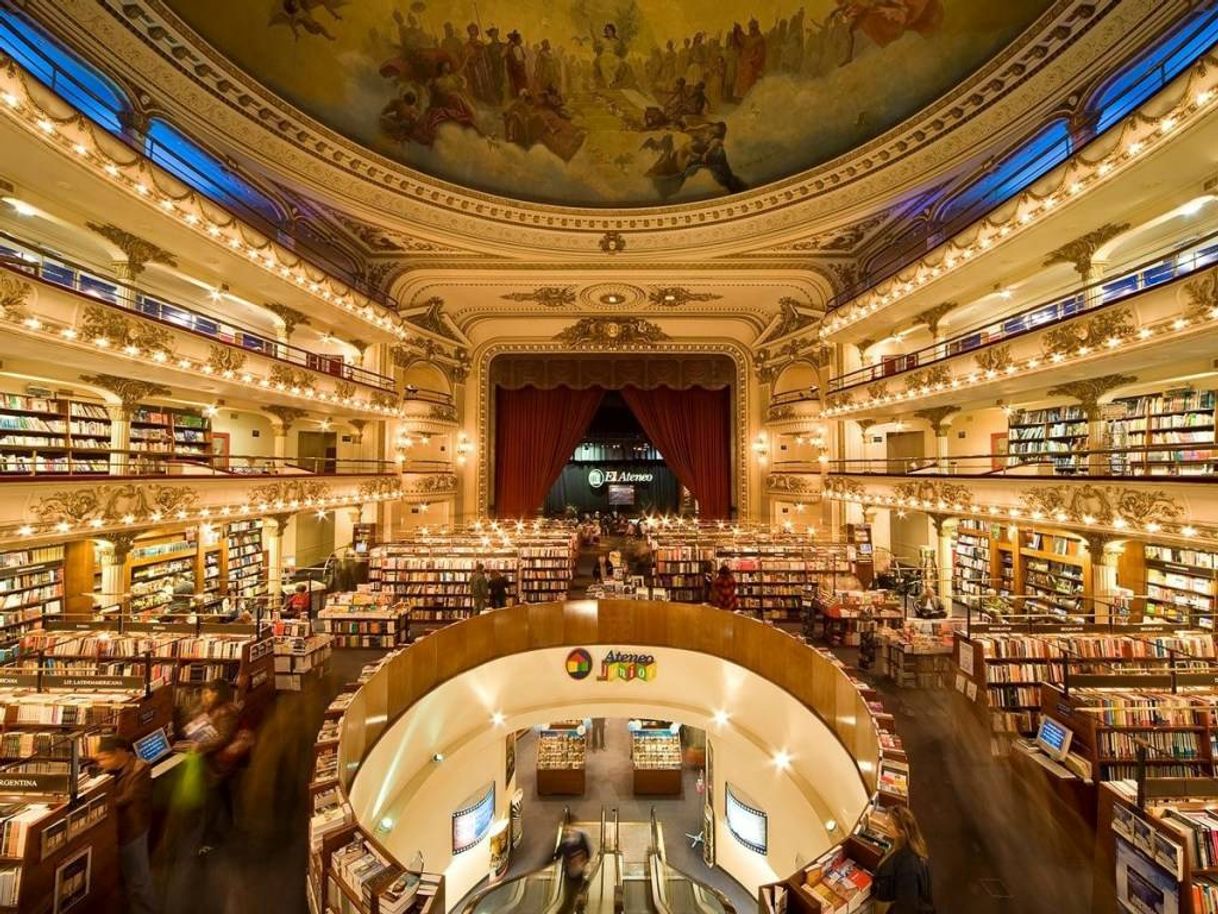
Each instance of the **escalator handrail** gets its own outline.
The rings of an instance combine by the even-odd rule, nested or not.
[[[557,884],[561,883],[559,868],[563,865],[561,860],[557,859],[534,869],[511,878],[488,886],[474,896],[461,910],[461,914],[473,914],[477,907],[485,898],[491,894],[505,889],[509,886],[531,878],[535,878],[548,870],[553,870],[553,882]],[[570,814],[569,807],[564,806],[558,837],[555,844],[555,852],[561,840],[563,827],[569,822]],[[547,905],[545,910],[550,910],[554,905],[553,899]]]
[[[620,845],[620,820],[618,808],[614,807],[613,811],[614,823],[614,847],[613,851],[616,859],[616,867],[613,910],[615,914],[623,914],[625,906],[624,873],[624,865]]]
[[[724,893],[712,886],[693,877],[679,868],[674,866],[661,856],[661,866],[671,871],[694,886],[701,888],[709,894],[713,895],[723,908],[726,914],[737,914],[735,907],[730,900]]]

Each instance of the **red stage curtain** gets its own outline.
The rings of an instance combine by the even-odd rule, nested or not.
[[[599,388],[576,390],[564,387],[542,390],[527,387],[513,390],[496,388],[496,443],[495,504],[498,517],[533,516],[544,502],[547,492],[571,458],[575,448],[581,441],[603,398],[603,390]]]
[[[701,516],[711,518],[727,518],[731,505],[731,393],[729,389],[710,390],[699,388],[680,390],[664,387],[647,390],[627,386],[621,393],[642,427],[667,464],[698,501]]]

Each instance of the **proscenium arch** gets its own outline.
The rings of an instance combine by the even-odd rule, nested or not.
[[[745,876],[752,883],[796,870],[797,860],[847,834],[875,790],[880,750],[876,728],[866,701],[842,670],[826,657],[785,633],[748,618],[703,606],[635,601],[575,601],[560,604],[526,605],[485,615],[445,628],[394,657],[365,684],[351,704],[340,731],[339,769],[361,826],[383,842],[386,832],[374,834],[385,816],[395,825],[393,809],[404,812],[402,837],[393,841],[396,855],[414,855],[408,824],[443,818],[464,798],[459,789],[479,788],[474,779],[486,780],[486,749],[507,733],[493,728],[492,715],[500,711],[511,728],[551,719],[556,708],[589,702],[571,702],[562,658],[571,647],[587,647],[596,656],[608,648],[649,649],[663,665],[656,681],[631,690],[601,683],[609,697],[596,702],[598,716],[627,716],[646,711],[706,727],[713,742],[721,740],[710,717],[721,707],[715,684],[682,679],[679,673],[701,666],[723,681],[737,676],[748,695],[731,708],[730,724],[741,759],[730,762],[781,780],[785,796],[807,804],[807,827],[823,829],[801,847],[776,842],[772,853],[782,853]],[[758,684],[787,699],[807,740],[823,733],[819,754],[798,743],[789,769],[777,770],[772,754],[792,748],[768,726],[788,712],[754,691]],[[504,670],[489,676],[494,663],[511,661],[540,678],[545,697],[512,706],[499,690]],[[458,869],[451,873],[450,900],[468,890],[486,869],[470,868],[469,857],[436,859],[438,839],[432,834],[428,862],[437,870],[446,859]],[[407,793],[444,798],[424,812],[392,799]],[[484,755],[469,783],[455,779],[478,754],[461,748],[477,749]],[[772,800],[771,814],[781,816],[785,799]],[[454,753],[437,766],[433,753]],[[726,778],[715,775],[717,793]],[[809,801],[817,793],[825,806]]]

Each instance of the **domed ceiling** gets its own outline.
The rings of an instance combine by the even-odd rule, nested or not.
[[[1053,0],[772,0],[730,5],[712,0],[424,0],[260,0],[217,5],[216,0],[166,0],[213,47],[298,108],[345,136],[421,172],[485,193],[531,202],[600,207],[654,206],[720,197],[798,174],[867,142],[949,91],[1010,43],[1051,5]]]

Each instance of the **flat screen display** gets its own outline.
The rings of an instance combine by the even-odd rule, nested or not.
[[[735,793],[731,784],[726,784],[725,789],[725,819],[729,829],[733,835],[742,845],[755,852],[763,855],[767,853],[768,841],[768,818],[766,813],[745,803]]]
[[[1068,753],[1073,734],[1070,730],[1051,718],[1044,716],[1042,720],[1037,737],[1037,742],[1044,751],[1052,758],[1059,761],[1063,760]]]
[[[633,485],[613,484],[608,485],[608,504],[612,506],[633,506],[635,503],[635,489]]]
[[[495,784],[492,782],[452,815],[452,827],[453,853],[457,854],[473,848],[487,835],[493,822],[495,807]]]
[[[132,748],[138,757],[149,764],[155,764],[171,752],[170,744],[163,727],[135,741]]]
[[[1180,914],[1179,886],[1174,876],[1152,862],[1123,840],[1118,837],[1116,860],[1116,883],[1117,895],[1123,910],[1143,914]]]

